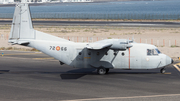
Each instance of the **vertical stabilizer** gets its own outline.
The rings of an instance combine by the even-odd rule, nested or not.
[[[13,15],[13,20],[11,28],[11,32],[10,34],[9,41],[12,41],[10,40],[15,41],[16,39],[16,41],[20,39],[34,39],[35,37],[34,32],[35,32],[32,25],[31,16],[29,8],[29,5],[26,3],[20,3],[22,4],[17,4],[15,8],[14,17]]]

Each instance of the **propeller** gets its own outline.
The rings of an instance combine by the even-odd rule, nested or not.
[[[130,48],[134,45],[130,44],[129,45],[129,41],[131,40],[127,39],[128,42],[126,43],[128,43],[126,47],[129,48]],[[134,40],[133,37],[132,39]]]

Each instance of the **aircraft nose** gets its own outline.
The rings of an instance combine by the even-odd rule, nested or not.
[[[174,63],[173,59],[171,59],[171,64]]]
[[[171,64],[174,62],[172,58],[166,55],[166,65]]]

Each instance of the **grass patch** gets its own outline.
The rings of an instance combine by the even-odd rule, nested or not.
[[[115,33],[110,33],[110,35],[118,35]]]
[[[82,32],[87,32],[91,31],[87,29]]]
[[[171,48],[178,47],[180,46],[172,45],[171,44]]]
[[[40,52],[40,51],[34,48],[32,49],[20,48],[13,47],[9,47],[5,48],[6,47],[0,47],[0,50],[11,50],[24,51],[31,51]]]
[[[180,33],[177,31],[173,31],[175,32],[170,32],[173,33]]]
[[[0,50],[5,50],[7,48],[4,47],[0,47]]]

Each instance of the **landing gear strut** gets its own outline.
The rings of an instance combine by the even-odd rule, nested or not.
[[[101,75],[107,74],[109,72],[109,68],[108,68],[101,67],[97,69],[97,73]]]
[[[106,68],[106,75],[109,71],[109,68]]]
[[[163,68],[159,71],[163,74],[166,72],[165,68]]]

